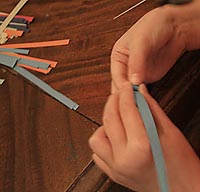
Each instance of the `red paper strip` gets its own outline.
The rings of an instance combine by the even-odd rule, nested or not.
[[[34,17],[29,16],[17,15],[16,14],[15,18],[22,18],[26,20],[30,23],[34,20]],[[0,16],[6,16],[9,14],[5,13],[1,13]]]
[[[13,36],[18,37],[22,36],[24,32],[20,30],[16,30],[6,29],[4,31],[8,36],[8,38],[11,38]]]

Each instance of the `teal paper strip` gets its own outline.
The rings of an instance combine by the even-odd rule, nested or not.
[[[8,67],[13,68],[16,64],[18,60],[18,58],[13,56],[13,57],[8,56],[10,55],[5,55],[0,53],[0,64],[2,64]]]
[[[137,106],[142,118],[144,125],[146,129],[150,144],[152,152],[155,165],[157,173],[158,180],[160,188],[160,192],[167,192],[169,191],[166,173],[165,162],[163,155],[163,154],[156,127],[154,120],[148,105],[144,97],[138,90],[138,86],[133,86],[134,93]]]
[[[34,75],[28,71],[19,66],[16,65],[18,58],[17,57],[0,54],[0,64],[11,68],[30,81],[52,97],[60,102],[69,108],[73,110],[77,110],[79,106],[79,105],[61,93],[57,91],[50,86],[46,83],[38,78]]]
[[[20,64],[24,64],[35,68],[48,69],[50,65],[44,62],[41,62],[27,59],[21,58],[19,58],[19,62]]]
[[[2,63],[2,64],[6,64],[8,63],[7,61],[11,62],[12,58],[13,60],[17,59],[20,64],[22,64],[30,66],[35,68],[39,68],[47,70],[48,69],[50,65],[48,63],[37,61],[27,59],[18,57],[18,56],[7,55],[2,53],[0,53],[0,56],[2,56],[2,60],[6,62]]]
[[[21,75],[30,81],[34,84],[36,85],[45,92],[69,108],[73,110],[76,110],[79,106],[78,104],[73,101],[51,87],[46,83],[38,78],[34,75],[28,71],[19,66],[15,66],[13,69]]]
[[[27,55],[29,52],[29,50],[28,49],[24,49],[10,48],[0,48],[0,51],[3,52],[7,52],[16,53],[23,54]]]

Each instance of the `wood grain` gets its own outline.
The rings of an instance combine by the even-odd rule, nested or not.
[[[109,66],[111,49],[116,40],[135,22],[148,11],[155,7],[155,3],[149,2],[143,5],[139,8],[123,17],[113,22],[113,17],[117,14],[130,6],[134,3],[127,0],[123,1],[114,1],[104,0],[100,1],[92,0],[72,0],[67,2],[63,0],[55,1],[43,0],[45,1],[30,0],[20,13],[20,14],[31,15],[35,16],[35,20],[30,26],[31,32],[20,38],[9,41],[8,43],[21,42],[39,41],[54,40],[66,38],[71,38],[70,46],[65,46],[50,48],[40,48],[31,50],[30,55],[46,59],[54,60],[59,62],[58,66],[47,76],[37,75],[47,82],[73,99],[80,104],[79,111],[92,119],[101,123],[101,115],[105,101],[110,92],[110,77]],[[15,5],[16,0],[10,0],[7,2],[1,2],[2,11],[7,12]],[[94,111],[93,108],[95,104],[99,106]]]
[[[157,6],[156,1],[148,1],[134,10],[114,21],[112,18],[138,1],[120,0],[111,1],[107,0],[56,0],[30,0],[19,14],[34,16],[35,20],[29,27],[31,32],[26,34],[21,38],[11,40],[7,43],[20,43],[71,38],[69,46],[31,49],[30,56],[59,61],[58,65],[48,76],[32,72],[37,76],[81,105],[77,112],[71,111],[50,97],[26,80],[12,71],[0,66],[0,78],[7,79],[0,89],[0,191],[10,192],[37,191],[50,191],[59,192],[64,191],[73,192],[77,191],[86,192],[104,191],[111,192],[129,190],[113,183],[91,162],[91,152],[87,143],[90,136],[101,123],[103,107],[110,92],[110,54],[113,46],[117,39],[141,17],[146,13]],[[197,151],[199,150],[199,130],[200,124],[197,120],[199,105],[200,59],[200,51],[193,51],[185,54],[161,81],[150,85],[150,90],[153,95],[172,119],[184,132]],[[10,12],[17,3],[17,0],[0,1],[1,12]]]
[[[66,188],[81,171],[90,160],[92,154],[88,148],[87,140],[93,131],[98,126],[80,115],[68,109],[36,88],[29,85],[14,75],[7,73],[6,77],[6,81],[0,88],[1,95],[0,96],[1,103],[0,108],[2,113],[1,118],[0,131],[1,129],[1,150],[0,155],[1,159],[0,174],[1,179],[0,182],[0,191],[64,191]]]

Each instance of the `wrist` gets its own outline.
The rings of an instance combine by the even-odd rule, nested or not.
[[[174,5],[168,4],[162,7],[162,8],[166,10],[171,17],[172,17],[174,25],[176,28],[177,32],[182,38],[184,42],[186,51],[187,50],[191,50],[198,49],[200,48],[200,24],[199,26],[200,20],[200,0],[194,0],[190,3],[189,3],[182,5]]]

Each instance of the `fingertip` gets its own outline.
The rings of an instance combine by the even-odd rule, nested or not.
[[[96,142],[96,138],[94,137],[94,133],[88,140],[88,144],[92,151],[94,151],[94,147]]]
[[[90,147],[92,150],[92,151],[96,151],[95,150],[99,145],[99,144],[103,138],[104,137],[105,137],[102,125],[101,127],[100,127],[92,134],[88,140],[88,143]]]
[[[129,81],[134,85],[139,85],[144,82],[144,80],[143,82],[144,78],[143,75],[142,75],[138,73],[133,73],[129,75]]]
[[[145,94],[149,94],[148,90],[145,84],[143,83],[139,85],[139,91],[143,94],[144,93]]]

